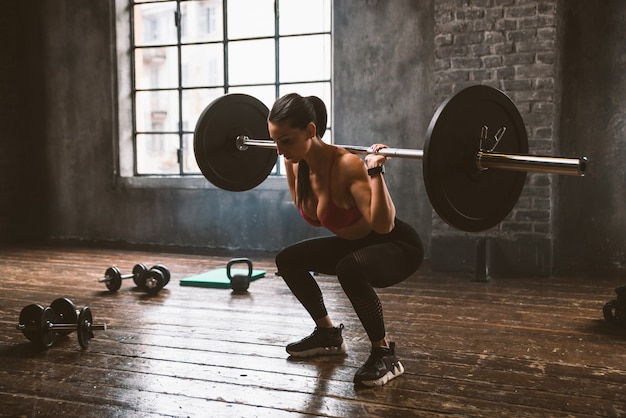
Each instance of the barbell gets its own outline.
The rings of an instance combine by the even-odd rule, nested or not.
[[[345,145],[337,145],[357,154],[377,153],[385,156],[423,160],[423,175],[427,193],[432,206],[439,216],[452,227],[469,232],[482,231],[499,224],[511,211],[516,204],[524,186],[527,172],[533,172],[577,176],[584,176],[588,161],[587,157],[571,158],[529,155],[527,133],[522,117],[511,99],[502,91],[489,86],[475,85],[464,89],[447,99],[438,107],[428,127],[424,150],[388,148],[375,152],[366,147]],[[260,185],[274,168],[278,157],[274,141],[270,140],[267,124],[269,110],[259,99],[243,94],[228,94],[218,98],[208,105],[199,117],[194,133],[194,152],[199,168],[208,181],[222,189],[230,191],[245,191]]]

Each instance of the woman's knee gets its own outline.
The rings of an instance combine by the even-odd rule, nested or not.
[[[275,256],[275,262],[278,269],[279,274],[282,272],[288,272],[301,269],[302,265],[301,252],[298,245],[294,244],[283,249]]]
[[[288,265],[289,258],[286,253],[286,249],[284,249],[275,255],[275,263],[277,267],[279,273],[286,268],[286,265]]]
[[[369,283],[372,278],[373,272],[366,269],[364,267],[353,255],[344,258],[336,265],[337,278],[346,293],[361,293],[366,292],[369,287],[370,289]]]

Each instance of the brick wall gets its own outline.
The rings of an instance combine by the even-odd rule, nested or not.
[[[462,89],[472,85],[483,84],[502,89],[515,103],[525,123],[528,136],[530,153],[537,155],[552,155],[559,152],[556,142],[559,116],[557,33],[557,0],[548,1],[518,0],[435,0],[435,93],[438,103]],[[553,197],[553,176],[545,174],[529,174],[526,184],[517,205],[506,220],[492,230],[484,232],[482,236],[506,237],[513,240],[548,241],[546,250],[550,251],[556,204]],[[441,221],[435,213],[433,220],[433,236],[460,236],[465,234],[453,230]]]

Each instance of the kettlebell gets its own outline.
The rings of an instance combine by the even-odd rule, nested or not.
[[[247,258],[236,258],[230,260],[227,264],[226,269],[227,275],[229,279],[231,284],[231,288],[234,292],[241,293],[247,292],[252,277],[253,269],[252,261]],[[231,266],[238,263],[243,263],[247,264],[248,268],[248,274],[246,275],[237,274],[233,275],[231,273]]]

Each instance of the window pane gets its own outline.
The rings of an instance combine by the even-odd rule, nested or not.
[[[229,90],[230,93],[241,93],[250,95],[263,102],[270,110],[275,100],[276,91],[274,85],[270,86],[256,86],[234,87]]]
[[[319,83],[309,83],[295,84],[281,85],[279,91],[280,96],[290,93],[294,92],[299,94],[303,96],[315,95],[323,100],[327,107],[330,105],[331,93],[331,86],[329,82],[321,82]]]
[[[280,63],[280,82],[294,82],[310,80],[326,80],[330,79],[330,35],[312,35],[310,36],[304,36],[281,38],[279,42],[280,54],[281,58]]]
[[[273,36],[275,32],[274,15],[274,0],[229,0],[227,13],[228,21],[228,39],[236,39],[269,36]]]
[[[330,0],[317,0],[313,1],[293,0],[280,0],[280,8],[279,35],[286,35],[308,33],[330,32],[331,28],[331,9]]]
[[[137,137],[137,170],[138,174],[179,174],[178,156],[179,140],[178,135],[163,135],[157,134],[145,135],[139,134]]]
[[[201,0],[199,1],[189,1],[181,3],[181,39],[182,43],[221,41],[223,37],[222,0]]]
[[[173,1],[168,1],[152,4],[144,4],[134,6],[134,28],[135,44],[139,46],[161,44],[175,44],[177,41],[177,31],[174,20],[174,14],[176,10],[176,3]]]
[[[218,89],[202,89],[184,90],[183,93],[182,107],[183,113],[183,122],[182,127],[183,131],[190,132],[194,131],[198,120],[201,114],[208,105],[213,101],[224,94],[224,88]]]
[[[182,87],[215,86],[224,84],[224,73],[223,56],[224,58],[223,44],[219,43],[217,44],[191,45],[181,46],[182,78]]]
[[[183,163],[183,169],[185,173],[190,174],[197,174],[201,172],[198,166],[195,156],[193,142],[195,137],[191,134],[184,134],[183,137],[184,144]]]
[[[136,122],[136,128],[138,132],[147,132],[178,131],[179,111],[178,91],[149,91],[147,92],[136,92],[136,111],[137,115]]]
[[[228,68],[230,84],[245,84],[268,83],[274,83],[275,77],[275,61],[274,40],[240,41],[229,43],[229,66]]]
[[[154,48],[137,49],[135,52],[135,78],[136,88],[140,89],[161,88],[175,88],[178,84],[178,61],[177,52],[175,47],[158,47]]]

